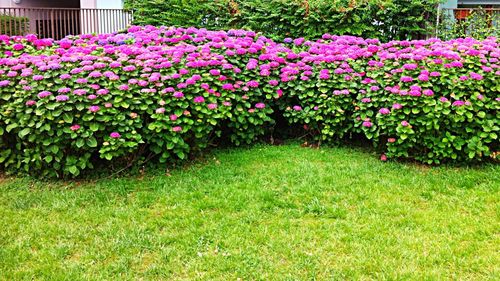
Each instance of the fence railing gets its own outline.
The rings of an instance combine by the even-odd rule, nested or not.
[[[461,37],[470,36],[475,37],[500,36],[500,8],[458,8],[454,9],[442,8],[438,10],[438,16],[436,24],[436,36],[441,37]]]
[[[0,7],[0,34],[15,35],[25,35],[31,33],[36,34],[42,38],[49,38],[60,39],[68,35],[74,35],[90,33],[110,33],[124,29],[132,22],[133,16],[133,12],[120,9],[102,9],[70,8],[6,8]]]

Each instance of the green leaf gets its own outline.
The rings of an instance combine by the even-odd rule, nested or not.
[[[6,127],[6,131],[9,132],[13,129],[18,127],[18,124],[16,123],[12,123],[14,124],[10,124]]]
[[[79,171],[77,167],[73,165],[73,166],[68,167],[67,169],[72,175],[77,176],[79,173]]]
[[[86,141],[87,146],[92,147],[92,148],[97,147],[97,139],[96,141],[95,137],[89,137]]]
[[[25,128],[19,132],[18,135],[21,138],[23,138],[31,132],[31,129],[29,128]]]
[[[59,151],[59,147],[56,145],[51,145],[49,150],[54,154],[57,154]]]
[[[53,158],[53,156],[49,155],[48,154],[45,158],[45,161],[48,163],[52,162]]]
[[[184,159],[185,157],[185,156],[184,152],[180,151],[177,151],[179,152],[176,152],[176,154],[180,159]]]
[[[99,125],[96,123],[91,123],[89,127],[91,131],[95,132],[99,130]]]
[[[77,140],[75,144],[78,148],[80,148],[85,144],[84,140],[80,138],[80,139]]]
[[[174,143],[172,142],[168,142],[167,145],[167,149],[170,150],[174,148]]]
[[[69,113],[64,113],[62,116],[64,121],[67,123],[72,123],[73,121],[73,115]]]

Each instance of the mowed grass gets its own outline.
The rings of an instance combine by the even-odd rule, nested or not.
[[[500,280],[500,167],[493,165],[471,168],[442,167],[433,168],[411,164],[378,161],[378,156],[358,149],[342,148],[308,149],[292,144],[283,146],[262,146],[216,151],[206,159],[168,172],[148,172],[141,178],[126,177],[92,182],[43,182],[25,178],[3,178],[0,184],[0,274],[1,280],[138,280],[294,280],[399,279],[434,280],[451,279],[474,280]]]

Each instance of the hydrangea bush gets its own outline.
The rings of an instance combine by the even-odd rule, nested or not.
[[[131,163],[140,157],[155,156],[162,162],[184,159],[191,153],[205,148],[210,142],[225,137],[235,144],[251,143],[273,125],[275,116],[284,116],[291,126],[303,127],[316,133],[316,137],[326,142],[333,142],[358,133],[373,141],[383,158],[409,158],[428,163],[440,163],[444,161],[479,161],[492,155],[499,150],[500,113],[499,44],[495,38],[479,41],[472,39],[379,42],[378,40],[325,34],[322,39],[315,41],[288,38],[279,43],[253,32],[240,30],[214,31],[192,28],[134,26],[121,33],[68,37],[60,41],[40,39],[33,35],[22,37],[0,36],[0,166],[11,172],[21,171],[52,176],[77,176],[83,170],[92,168],[98,162],[120,160]]]

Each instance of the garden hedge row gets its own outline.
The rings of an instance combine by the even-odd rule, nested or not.
[[[122,33],[70,37],[57,42],[30,35],[23,37],[0,36],[1,47],[0,70],[0,165],[5,171],[58,176],[75,176],[98,163],[130,163],[152,159],[164,162],[185,159],[188,155],[222,139],[228,139],[236,145],[254,142],[257,137],[267,133],[278,118],[285,118],[291,127],[304,128],[320,141],[333,143],[359,134],[372,141],[384,159],[389,158],[409,158],[432,164],[454,161],[480,161],[494,157],[499,150],[500,117],[499,44],[495,38],[479,41],[473,39],[397,41],[382,43],[376,39],[324,34],[320,40],[286,39],[281,44],[253,32],[241,30],[219,31],[192,28],[144,27],[134,26]]]
[[[128,0],[125,5],[134,10],[134,23],[139,25],[172,26],[188,27],[193,26],[202,27],[212,30],[245,29],[266,33],[270,38],[279,39],[290,37],[320,38],[322,34],[333,32],[339,35],[353,35],[368,38],[378,38],[383,41],[411,39],[420,38],[428,34],[432,34],[429,29],[434,28],[437,14],[437,5],[441,0],[360,0],[356,1],[346,0],[201,0]]]

